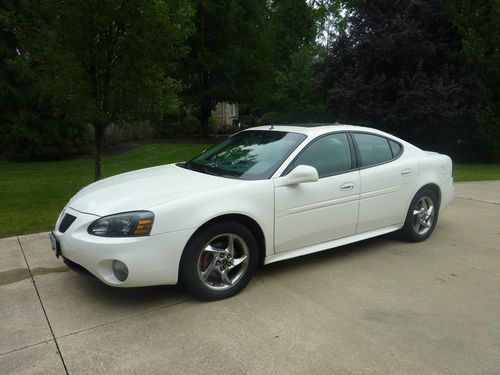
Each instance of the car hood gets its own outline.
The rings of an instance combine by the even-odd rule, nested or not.
[[[209,175],[179,167],[174,164],[161,166],[134,171],[110,177],[91,184],[81,190],[69,201],[68,206],[78,211],[101,216],[122,212],[147,209],[160,204],[190,195],[205,193],[210,190],[226,187],[230,184],[238,184],[244,181]]]

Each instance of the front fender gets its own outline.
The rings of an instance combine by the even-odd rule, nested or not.
[[[200,187],[200,193],[148,208],[155,213],[155,221],[152,234],[157,234],[188,229],[195,230],[211,220],[220,216],[230,214],[240,214],[252,218],[262,229],[266,243],[266,252],[274,253],[274,189],[272,180],[244,181],[233,185],[229,179],[227,187],[203,192],[203,187]]]

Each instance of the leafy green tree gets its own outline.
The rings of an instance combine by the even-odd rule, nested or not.
[[[4,125],[12,120],[15,115],[17,109],[17,105],[15,85],[15,80],[11,70],[6,62],[17,54],[18,42],[13,31],[12,25],[9,21],[9,14],[7,11],[13,12],[15,8],[14,2],[9,0],[0,0],[0,104],[0,124]],[[0,129],[1,134],[4,129]]]
[[[29,11],[20,2],[8,0],[0,0],[0,7],[0,141],[0,148],[5,155],[14,160],[33,160],[56,159],[69,155],[83,152],[88,143],[88,128],[83,124],[69,121],[35,85],[36,73],[31,67],[36,65],[33,55],[24,48],[19,38],[24,34],[20,30],[20,24],[19,19]]]
[[[356,1],[347,8],[347,31],[339,34],[331,45],[328,58],[320,67],[317,82],[320,87],[328,91],[328,107],[340,121],[368,124],[394,132],[411,140],[422,146],[449,152],[466,153],[464,147],[468,142],[478,109],[478,85],[470,66],[456,57],[461,48],[460,38],[446,10],[440,2],[428,0],[372,0],[368,1]]]
[[[500,160],[500,47],[500,0],[454,0],[447,2],[454,22],[462,38],[462,48],[461,53],[465,60],[474,67],[481,81],[481,95],[482,103],[479,123],[474,127],[473,138],[475,151],[479,159],[491,162]]]
[[[313,10],[314,18],[316,23],[317,39],[322,45],[329,46],[332,37],[340,31],[344,31],[347,27],[345,13],[347,7],[343,4],[347,1],[341,0],[309,0],[309,4]]]
[[[102,177],[102,161],[105,129],[109,124],[145,118],[155,112],[168,110],[177,100],[178,83],[169,78],[179,56],[184,53],[183,46],[189,30],[191,9],[187,0],[159,0],[155,1],[141,0],[22,0],[23,8],[29,10],[18,19],[19,36],[24,52],[18,59],[18,65],[25,65],[37,73],[35,85],[42,95],[68,116],[71,121],[92,124],[95,136],[95,180]]]
[[[209,118],[218,101],[241,101],[254,95],[256,84],[260,82],[266,69],[267,61],[264,34],[263,32],[266,14],[266,0],[249,0],[245,1],[233,0],[195,0],[194,26],[195,30],[188,40],[190,52],[183,64],[184,68],[181,73],[184,79],[185,85],[184,97],[186,101],[198,109],[202,133],[207,136],[209,130]]]
[[[316,28],[313,8],[304,0],[275,0],[270,3],[269,16],[268,37],[272,44],[272,61],[275,68],[287,67],[290,65],[292,55],[303,49],[307,49],[314,45],[316,34]]]
[[[318,10],[303,0],[276,0],[269,3],[268,10],[268,18],[266,24],[266,42],[269,61],[267,67],[267,75],[259,84],[258,95],[254,96],[250,102],[247,110],[258,115],[270,112],[279,114],[283,121],[293,121],[298,113],[311,113],[322,109],[323,97],[313,85],[314,72],[313,65],[321,53],[321,48],[316,42],[318,15]],[[276,116],[272,116],[273,122],[277,122]]]
[[[287,121],[305,121],[300,115],[301,119],[293,120],[296,114],[301,113],[305,113],[310,114],[324,111],[324,96],[322,91],[314,87],[313,82],[315,73],[314,65],[318,55],[318,49],[322,47],[310,47],[300,49],[288,57],[289,61],[287,64],[273,70],[273,75],[269,81],[263,82],[264,89],[262,90],[262,94],[254,99],[253,109],[255,113],[260,114],[268,112],[277,112],[283,114]]]

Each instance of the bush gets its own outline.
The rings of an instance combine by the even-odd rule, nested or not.
[[[234,122],[237,127],[239,123],[241,127],[242,128],[246,128],[256,126],[258,125],[258,119],[256,116],[250,115],[242,115],[236,120],[234,120]]]
[[[271,112],[264,113],[260,119],[260,124],[265,125],[293,124],[303,124],[326,123],[335,123],[335,116],[329,113],[320,111],[319,112],[313,111],[309,111],[305,110],[298,112],[291,112],[287,113]]]
[[[140,121],[142,122],[124,123],[114,123],[108,126],[106,130],[105,140],[107,144],[116,144],[121,142],[140,141],[149,139],[153,138],[155,134],[155,130],[149,121]]]
[[[92,134],[88,126],[81,124],[76,124],[56,118],[41,118],[38,114],[30,112],[24,112],[19,115],[14,123],[5,125],[2,135],[5,154],[10,160],[21,161],[50,160],[58,160],[68,156],[82,154],[90,149]]]
[[[156,124],[155,125],[155,136],[161,138],[175,138],[181,136],[192,136],[199,133],[200,129],[200,123],[197,117],[191,115],[187,115],[183,118],[180,118],[180,116],[171,116],[165,120]]]
[[[281,113],[277,112],[266,112],[261,116],[260,120],[260,124],[265,125],[278,124],[283,123],[283,118],[286,116]]]
[[[199,119],[195,116],[191,115],[189,115],[184,118],[181,131],[182,135],[193,135],[199,133],[200,129],[200,123]]]

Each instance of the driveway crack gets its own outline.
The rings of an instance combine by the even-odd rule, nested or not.
[[[50,340],[46,340],[32,344],[19,348],[11,350],[6,352],[0,353],[0,356],[8,355],[9,354],[20,351],[30,348],[40,345],[49,343],[50,342],[54,341],[54,339],[48,339]]]
[[[18,236],[17,238],[18,242],[21,250],[27,267],[32,281],[37,295],[44,314],[52,336],[54,341],[61,360],[66,374],[69,374],[63,357],[61,351],[50,322],[45,308],[43,303],[33,274],[29,264],[26,257],[23,247]]]

